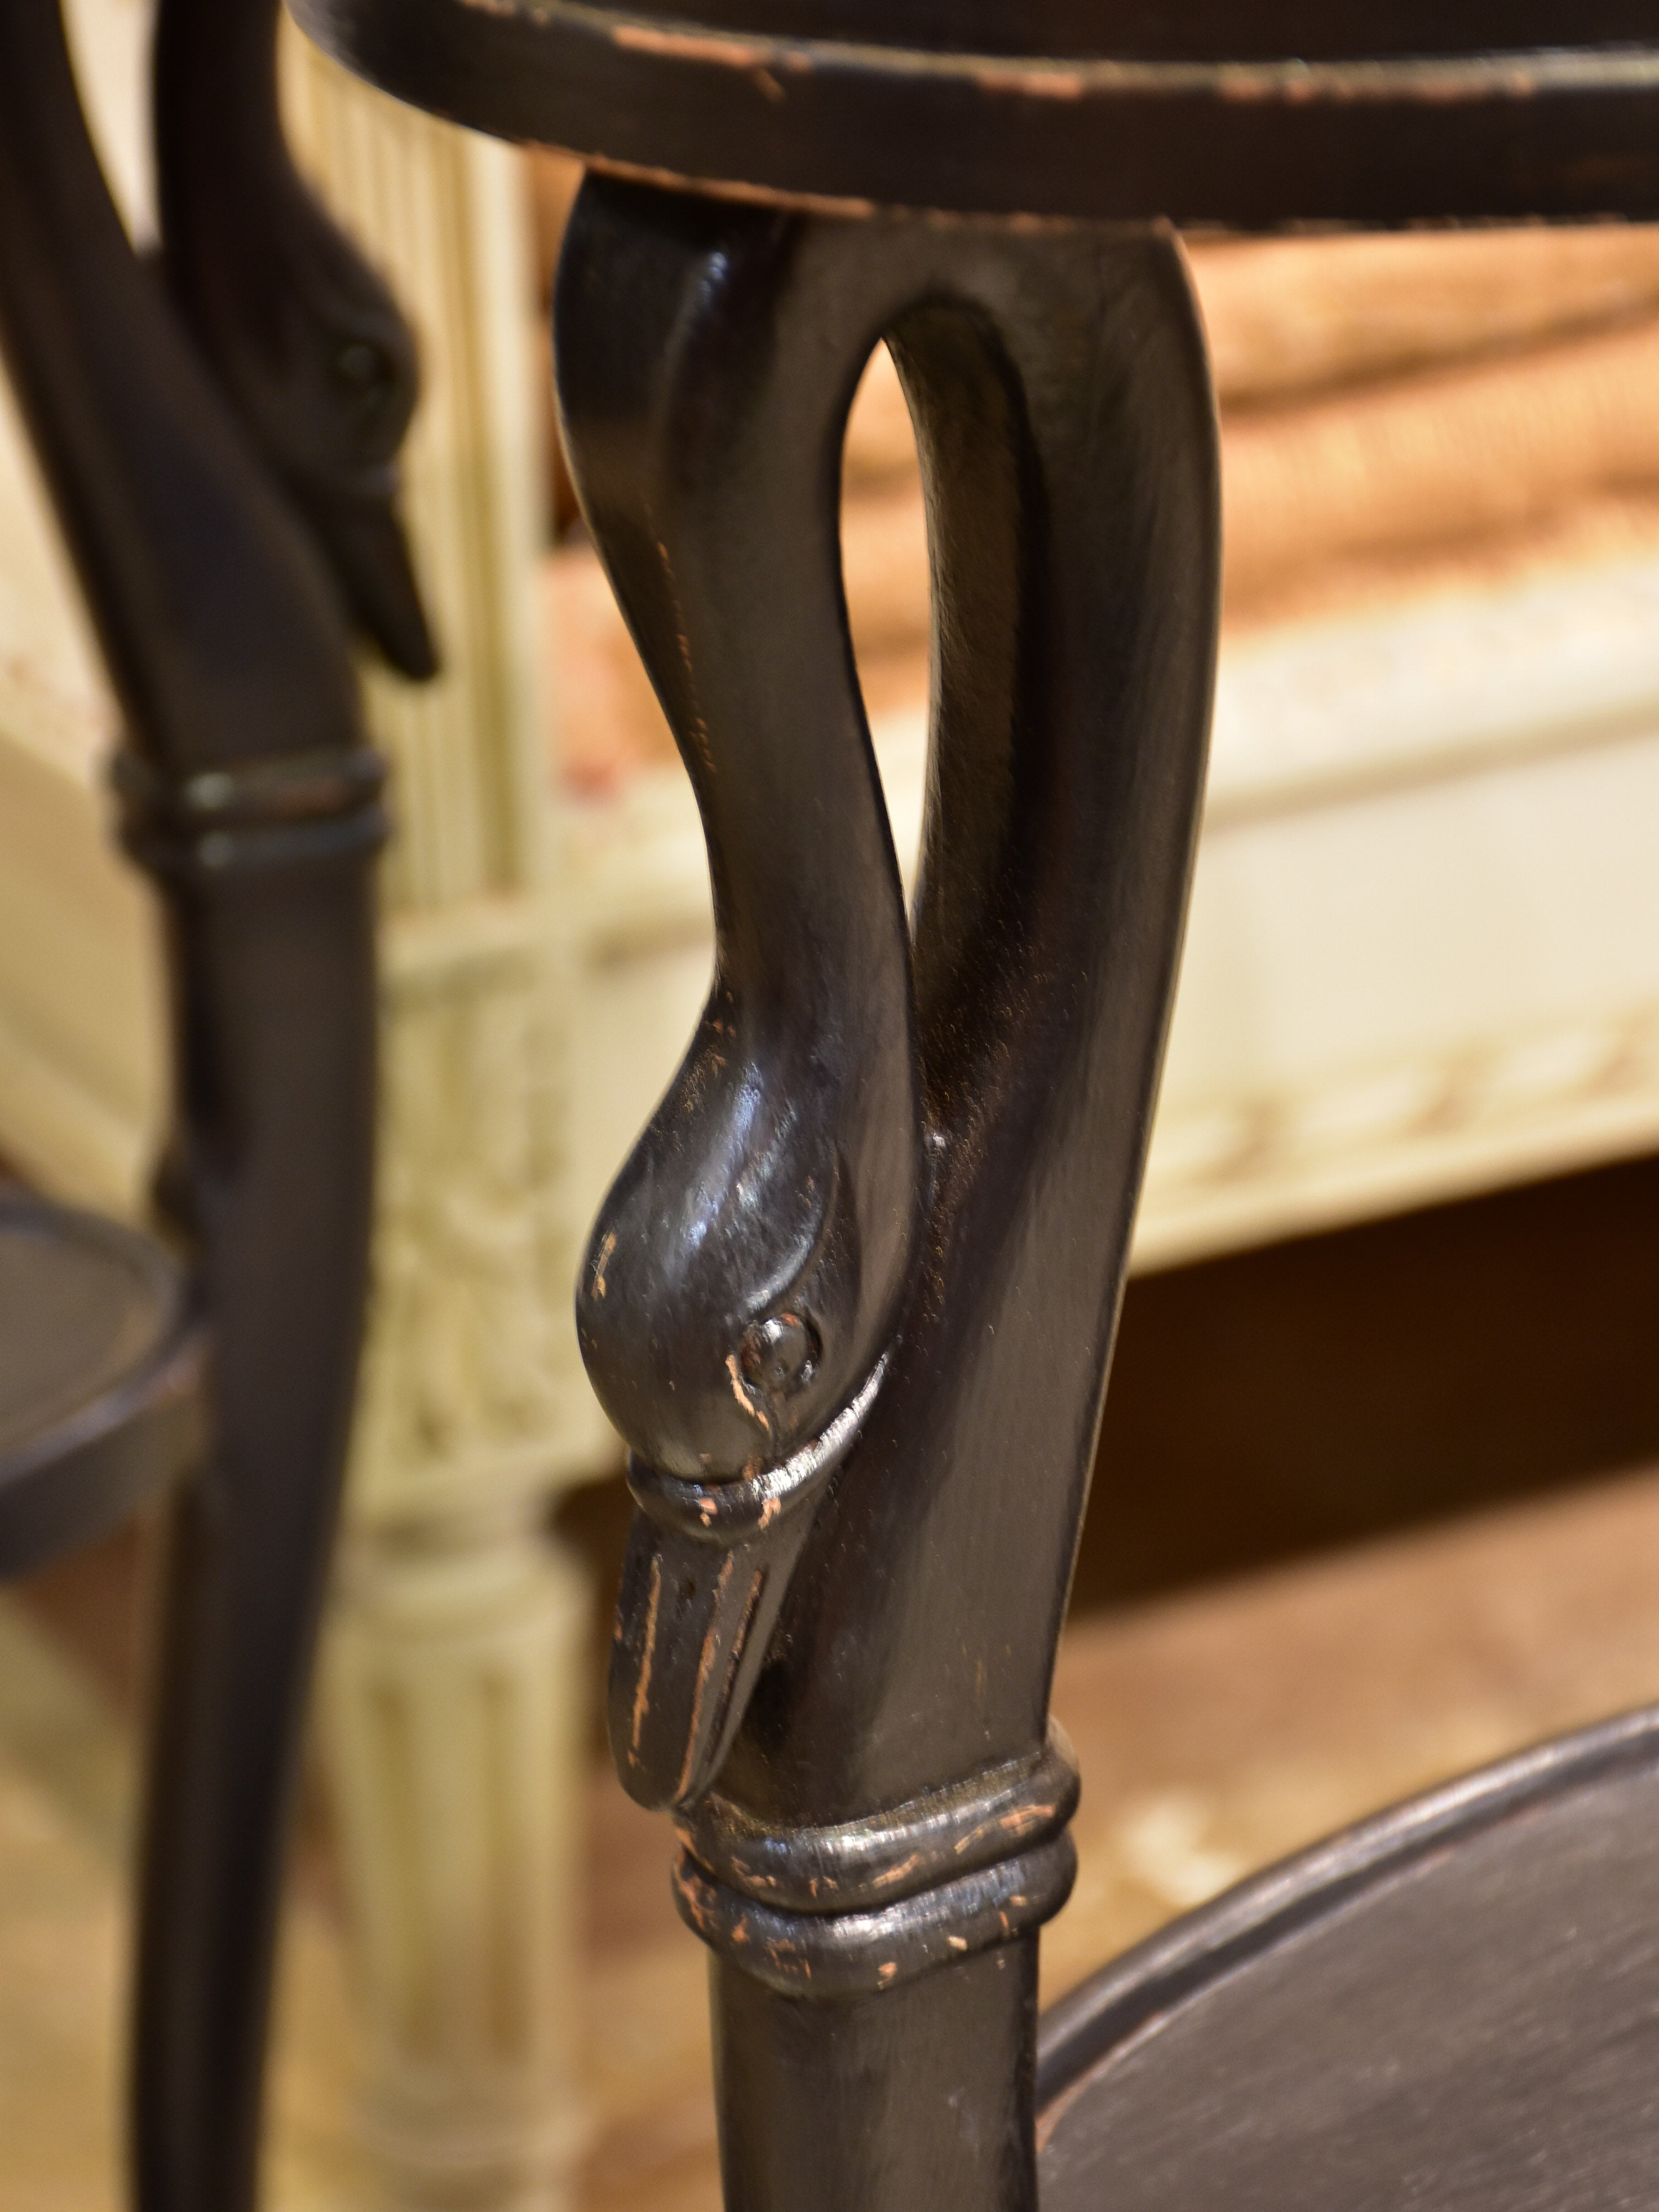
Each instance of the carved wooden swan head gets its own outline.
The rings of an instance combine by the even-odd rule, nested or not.
[[[841,582],[837,493],[844,424],[860,361],[844,346],[779,345],[769,294],[793,236],[789,222],[762,216],[746,228],[742,252],[709,251],[691,205],[660,266],[584,297],[611,246],[605,194],[586,194],[568,240],[560,277],[561,398],[586,512],[691,775],[708,844],[718,953],[711,996],[680,1071],[601,1210],[577,1289],[580,1341],[596,1392],[633,1451],[635,1495],[650,1500],[613,1674],[613,1721],[629,1786],[649,1802],[679,1801],[705,1784],[738,1717],[814,1493],[874,1399],[916,1248],[925,1171],[908,937],[896,864],[852,658]]]
[[[161,0],[156,23],[156,163],[165,271],[174,301],[216,378],[314,532],[355,623],[403,675],[418,680],[436,673],[437,660],[399,512],[399,451],[416,402],[420,374],[413,336],[386,284],[313,197],[291,162],[278,116],[276,45],[280,0]]]
[[[679,1073],[603,1207],[580,1282],[577,1317],[585,1360],[606,1413],[640,1458],[661,1473],[710,1482],[757,1475],[811,1442],[864,1393],[875,1373],[908,1267],[915,1194],[915,1108],[908,1085],[908,1038],[902,994],[864,1008],[852,991],[828,1044],[773,1028],[728,969],[721,975]]]
[[[814,380],[776,346],[770,317],[753,312],[757,271],[787,246],[787,224],[751,225],[748,254],[710,260],[661,362],[660,333],[627,327],[630,302],[610,296],[578,325],[611,331],[598,374],[591,337],[565,360],[561,390],[586,512],[692,775],[709,846],[718,951],[713,990],[687,1058],[601,1212],[577,1291],[581,1347],[601,1402],[640,1460],[660,1474],[703,1482],[756,1476],[811,1444],[868,1392],[910,1268],[923,1174],[908,938],[898,875],[852,659],[842,601],[836,490],[850,381],[839,356]],[[584,289],[586,216],[566,248],[561,312]]]

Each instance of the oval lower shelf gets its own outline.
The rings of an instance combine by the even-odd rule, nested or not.
[[[1063,2002],[1045,2025],[1039,2086],[1042,2212],[1548,2212],[1651,2203],[1656,2128],[1651,2086],[1659,2042],[1659,1709],[1649,1709],[1551,1743],[1415,1800],[1260,1876],[1151,1939]]]
[[[204,1337],[184,1271],[154,1240],[119,1224],[20,1194],[0,1197],[0,1577],[12,1578],[105,1533],[199,1454],[204,1434],[202,1384]]]

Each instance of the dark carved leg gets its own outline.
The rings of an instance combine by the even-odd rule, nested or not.
[[[254,2194],[272,1945],[312,1648],[348,1433],[367,1267],[374,1103],[374,856],[383,833],[378,759],[363,746],[343,614],[306,533],[259,465],[116,217],[83,126],[55,0],[9,0],[0,10],[0,336],[125,712],[127,740],[118,773],[129,848],[155,875],[161,896],[172,979],[178,1091],[163,1200],[188,1245],[211,1329],[207,1461],[177,1503],[143,1855],[133,2057],[136,2194],[145,2212],[246,2212]]]
[[[586,513],[696,783],[709,844],[719,947],[714,993],[684,1067],[602,1212],[577,1298],[593,1380],[630,1445],[637,1514],[612,1660],[611,1735],[623,1781],[642,1801],[677,1809],[681,1909],[711,1946],[726,2192],[736,2212],[1027,2212],[1035,2202],[1031,2112],[1036,1930],[1068,1893],[1075,1771],[1046,1717],[1054,1651],[1091,1462],[1176,969],[1204,768],[1219,585],[1216,438],[1203,347],[1176,246],[1155,228],[1022,230],[927,220],[826,221],[591,181],[578,204],[559,281],[560,395]],[[935,583],[934,751],[921,886],[908,932],[848,640],[836,551],[839,455],[850,395],[869,350],[888,339],[916,419],[928,501]]]
[[[332,568],[351,616],[395,668],[417,679],[434,673],[436,657],[398,517],[398,453],[416,401],[418,377],[415,340],[386,286],[321,207],[295,169],[280,124],[277,76],[278,0],[158,0],[154,66],[156,175],[167,287],[192,338],[253,442],[303,514]]]
[[[194,1217],[205,1303],[213,1318],[213,1449],[198,1480],[179,1493],[170,1529],[146,1799],[130,2075],[135,2201],[139,2212],[246,2212],[256,2195],[273,1954],[310,1676],[349,1428],[369,1241],[375,1023],[371,855],[377,824],[360,787],[357,808],[305,823],[280,860],[253,848],[223,865],[202,860],[203,833],[166,868],[181,1016],[196,1031],[184,1111],[188,1164],[182,1194]]]

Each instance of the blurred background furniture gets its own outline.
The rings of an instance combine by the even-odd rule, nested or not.
[[[294,40],[288,92],[299,146],[347,216],[362,225],[418,325],[428,398],[409,467],[409,495],[447,672],[428,691],[368,669],[368,717],[393,764],[400,833],[385,890],[386,1088],[375,1316],[354,1459],[351,1546],[335,1607],[326,1735],[374,2055],[365,2124],[404,2200],[543,2204],[556,2197],[572,2142],[569,1976],[572,1790],[588,1606],[586,1583],[542,1534],[545,1496],[562,1470],[592,1461],[598,1425],[566,1338],[574,1240],[565,1223],[562,1091],[568,1054],[562,956],[550,904],[533,583],[540,522],[525,213],[511,157],[369,95]],[[4,816],[6,1155],[38,1185],[135,1217],[142,1212],[167,1090],[159,967],[144,895],[109,850],[102,777],[115,714],[17,428],[4,434]],[[152,224],[143,137],[145,10],[110,0],[78,12],[77,50],[128,218],[143,238]]]
[[[414,385],[406,334],[377,279],[296,185],[275,111],[274,12],[171,9],[158,38],[156,167],[171,189],[163,262],[141,261],[106,185],[86,123],[58,0],[22,0],[0,20],[0,347],[121,718],[109,769],[128,859],[149,876],[167,977],[167,1124],[155,1171],[155,1210],[172,1252],[118,1227],[15,1198],[4,1206],[8,1431],[0,1472],[0,1571],[15,1574],[103,1535],[168,1480],[128,2000],[126,2199],[137,2207],[252,2207],[258,2188],[275,1947],[312,1671],[354,1407],[368,1271],[376,1091],[374,864],[385,836],[382,763],[362,738],[337,541],[299,517],[270,460],[269,434],[288,432],[319,495],[347,494],[351,555],[378,538],[406,586],[395,459]],[[258,381],[274,302],[288,309],[274,405],[251,412],[194,320],[218,285],[216,335]],[[307,392],[283,380],[308,339],[325,356],[356,347],[370,368],[372,477],[361,479],[362,377]],[[251,76],[211,87],[214,129],[193,129],[188,89],[215,33],[252,29]],[[271,258],[252,317],[233,262],[258,235]],[[410,665],[426,660],[418,603],[405,591]],[[50,974],[56,951],[48,937],[31,954]],[[202,217],[187,274],[184,231]]]

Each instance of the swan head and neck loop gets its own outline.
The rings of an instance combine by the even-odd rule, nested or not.
[[[557,295],[561,404],[587,521],[676,736],[698,801],[709,855],[716,940],[714,984],[684,1060],[602,1207],[577,1286],[578,1339],[596,1394],[630,1450],[637,1516],[625,1571],[609,1691],[612,1744],[625,1786],[647,1805],[684,1805],[709,1786],[741,1722],[815,1510],[877,1402],[917,1254],[927,1170],[910,945],[900,877],[847,629],[833,486],[857,373],[879,333],[780,349],[771,298],[794,258],[794,226],[761,210],[732,226],[684,206],[653,242],[657,262],[618,289],[607,267],[615,193],[587,192],[567,239]]]
[[[1220,580],[1217,429],[1202,336],[1178,242],[1157,225],[1031,232],[892,214],[847,222],[589,177],[568,234],[556,301],[556,350],[568,447],[591,532],[680,746],[708,842],[715,930],[714,985],[690,1051],[602,1209],[576,1296],[580,1346],[599,1399],[629,1448],[635,1505],[610,1670],[610,1735],[623,1785],[680,1820],[682,1909],[734,1970],[789,2001],[866,1995],[994,1950],[1027,1972],[1030,1937],[1069,1887],[1074,1775],[1046,1731],[1054,1644],[1086,1488],[1171,997],[1204,779]],[[932,747],[915,915],[908,917],[851,649],[841,572],[838,488],[848,408],[871,350],[886,342],[906,391],[922,466],[933,576]]]

